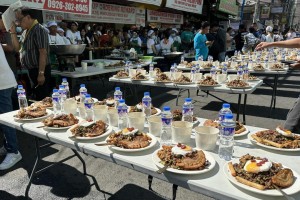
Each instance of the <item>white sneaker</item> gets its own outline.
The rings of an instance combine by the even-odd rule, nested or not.
[[[7,153],[7,151],[3,145],[0,149],[0,156],[5,156]]]
[[[0,165],[0,170],[5,170],[11,168],[13,166],[22,159],[22,157],[19,151],[17,154],[13,153],[7,153],[6,157],[5,158],[1,164]]]

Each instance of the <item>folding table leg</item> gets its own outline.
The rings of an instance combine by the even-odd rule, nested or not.
[[[246,111],[247,99],[247,94],[244,95],[244,99],[243,112],[243,124],[246,124],[246,119],[245,115]]]
[[[172,195],[172,200],[175,200],[176,198],[177,191],[178,187],[178,185],[174,184],[173,183],[172,190],[173,194]]]
[[[277,88],[278,80],[279,75],[277,74],[275,74],[274,77],[273,89],[272,96],[271,100],[270,109],[269,115],[271,116],[272,109],[275,109],[276,103]]]
[[[72,150],[74,153],[82,163],[83,167],[83,171],[84,175],[87,175],[86,169],[86,165],[84,160],[83,159],[77,151],[72,149]]]
[[[151,190],[152,190],[152,186],[153,176],[149,175],[148,176],[148,189]]]
[[[182,89],[179,89],[178,92],[176,100],[176,106],[178,106],[178,102],[179,96],[181,93]]]
[[[238,99],[238,108],[236,117],[236,121],[239,121],[240,108],[241,104],[241,95],[243,94],[239,94]]]

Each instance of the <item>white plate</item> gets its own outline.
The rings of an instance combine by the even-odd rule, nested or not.
[[[98,99],[96,98],[92,98],[93,102],[94,103],[98,102]],[[78,101],[77,100],[76,98],[75,99],[77,102],[77,104],[81,103]],[[74,100],[74,97],[68,99],[72,99],[73,98]],[[80,96],[75,96],[78,97]]]
[[[228,88],[233,89],[248,89],[252,88],[252,86],[240,87],[239,87],[225,86]]]
[[[115,75],[114,74],[113,78],[120,79],[126,79],[131,77],[127,76],[129,77],[118,77]]]
[[[161,110],[160,109],[155,107],[155,108],[157,111],[157,113],[152,116],[157,116],[161,114]],[[128,113],[130,111],[130,107],[128,105]]]
[[[75,137],[75,139],[82,140],[92,140],[101,138],[106,137],[113,131],[113,128],[110,126],[108,126],[106,130],[106,132],[101,135],[94,137]],[[73,136],[71,130],[73,127],[73,126],[67,130],[67,133],[68,137],[72,137]],[[81,125],[86,125],[86,126],[95,122],[86,122],[88,123],[80,124]],[[78,125],[73,125],[76,126]]]
[[[119,147],[113,145],[109,145],[110,148],[117,151],[126,152],[138,152],[146,150],[152,148],[157,142],[157,138],[151,134],[149,133],[146,134],[150,137],[152,138],[150,139],[152,139],[150,144],[147,147],[138,149],[127,149]],[[106,141],[110,138],[108,137],[107,136]]]
[[[75,124],[70,126],[64,127],[51,127],[45,126],[44,129],[47,130],[53,131],[60,130],[65,130],[70,128],[75,125],[77,125]],[[83,120],[84,119],[74,116],[78,119],[78,123],[76,124],[78,124],[82,122]]]
[[[228,163],[225,163],[223,167],[223,171],[227,179],[232,183],[237,186],[249,191],[260,194],[271,196],[283,196],[280,192],[275,189],[267,190],[260,190],[246,185],[238,182],[235,178],[235,177],[232,176],[228,167]],[[300,186],[299,188],[300,182],[300,178],[299,174],[292,170],[295,177],[295,181],[293,185],[288,188],[284,189],[281,189],[289,195],[295,194],[296,193],[300,191]],[[238,163],[239,161],[238,159],[234,159],[233,158],[232,163]],[[287,167],[283,165],[283,168],[289,168]]]
[[[279,151],[292,152],[296,152],[300,151],[300,148],[293,149],[279,148],[272,146],[265,145],[261,143],[258,142],[251,137],[251,135],[255,134],[257,132],[252,133],[248,134],[248,139],[253,143],[257,145],[265,148]]]
[[[240,137],[248,134],[249,132],[249,131],[245,126],[246,130],[245,131],[239,134],[235,134],[234,137]]]
[[[211,154],[206,151],[203,151],[206,157],[206,161],[207,159],[210,163],[210,165],[206,168],[202,170],[180,170],[172,168],[171,167],[167,168],[167,171],[170,172],[180,174],[190,175],[201,174],[208,172],[214,168],[216,163],[215,159],[211,156]],[[165,166],[159,162],[161,161],[160,159],[157,155],[157,152],[161,149],[157,149],[152,155],[152,160],[157,167],[162,168]]]
[[[46,110],[47,115],[46,113],[46,115],[41,117],[29,119],[23,119],[15,117],[14,116],[14,120],[19,121],[30,121],[44,119],[49,117],[53,112],[51,110],[47,109]]]
[[[254,80],[249,80],[248,78],[247,82],[254,82],[262,80],[258,78]]]
[[[150,79],[131,79],[131,81],[148,81]]]
[[[175,86],[176,85],[187,85],[196,84],[193,82],[173,82]]]
[[[221,85],[220,84],[214,85],[204,85],[198,84],[199,87],[220,87]]]

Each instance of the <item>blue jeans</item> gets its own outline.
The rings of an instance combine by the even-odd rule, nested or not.
[[[0,129],[3,134],[4,132],[4,142],[3,144],[8,153],[17,153],[18,151],[18,147],[16,134],[16,130],[12,128],[5,125],[0,124]],[[0,90],[0,114],[6,113],[11,111],[13,110],[11,96],[13,89],[14,88],[10,88],[8,89]]]
[[[222,52],[218,54],[218,59],[220,62],[224,62],[225,60],[225,58],[226,52]]]

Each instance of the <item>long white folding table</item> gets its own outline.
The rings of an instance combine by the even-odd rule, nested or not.
[[[274,71],[276,70],[271,70],[265,69],[267,70],[261,71],[249,70],[250,74],[261,75],[273,76],[273,84],[268,83],[265,79],[264,82],[267,85],[273,89],[272,94],[270,106],[270,116],[272,111],[272,110],[276,108],[276,101],[278,84],[278,80],[279,76],[283,76],[288,74],[289,71],[288,68],[286,70]],[[191,68],[186,67],[182,67],[178,66],[178,70],[179,69],[183,71],[191,71]],[[228,73],[237,73],[237,70],[233,69],[228,69]],[[206,72],[210,73],[208,72],[211,70],[207,69],[200,68],[200,71],[202,72]],[[219,71],[222,69],[218,69]]]
[[[109,80],[109,81],[127,84],[132,84],[136,86],[139,85],[144,85],[158,87],[172,88],[180,90],[183,89],[188,89],[201,90],[207,92],[205,93],[213,92],[217,92],[233,94],[238,94],[238,107],[237,111],[236,120],[239,121],[240,110],[241,104],[242,95],[244,95],[243,110],[243,123],[246,123],[245,111],[246,107],[247,99],[247,95],[253,93],[257,88],[258,87],[263,84],[262,80],[251,82],[249,82],[251,88],[243,89],[235,89],[229,88],[224,84],[222,84],[218,87],[205,87],[199,86],[196,84],[183,85],[171,83],[157,83],[152,79],[151,79],[144,81],[134,81],[129,78],[121,79],[113,77],[112,76]],[[224,101],[214,95],[210,94],[211,95],[218,99]]]
[[[35,137],[36,141],[37,156],[35,165],[31,174],[29,183],[26,190],[26,197],[28,197],[28,193],[32,179],[36,176],[37,165],[41,159],[39,151],[38,138],[46,140],[63,146],[72,149],[74,153],[78,155],[84,165],[84,174],[86,175],[85,163],[78,153],[78,152],[82,152],[86,154],[112,162],[143,173],[155,178],[157,178],[178,186],[218,199],[255,200],[261,199],[266,200],[283,200],[283,197],[273,197],[254,193],[240,188],[230,183],[225,176],[223,170],[223,166],[227,163],[218,157],[217,150],[210,152],[213,157],[216,161],[216,166],[210,171],[206,173],[197,175],[184,175],[167,172],[163,174],[156,174],[157,169],[158,169],[152,161],[152,155],[155,150],[159,148],[159,144],[145,151],[132,153],[123,153],[113,150],[107,146],[97,146],[93,143],[103,142],[105,139],[97,139],[89,142],[85,141],[84,142],[74,139],[70,139],[65,132],[55,132],[47,131],[41,128],[36,128],[43,124],[39,121],[34,121],[30,123],[26,123],[14,121],[13,117],[16,113],[16,111],[11,112],[0,115],[0,123],[14,128],[18,130],[31,135]],[[284,164],[287,167],[292,168],[295,172],[300,173],[300,165],[299,152],[283,152],[266,149],[256,146],[249,141],[246,136],[244,136],[235,140],[234,157],[237,158],[248,153],[252,155],[266,157],[270,160]],[[246,126],[252,133],[263,129],[261,128]],[[296,199],[300,199],[300,194],[299,192],[291,196]],[[203,123],[204,119],[199,118],[199,122]],[[193,143],[193,138],[191,138],[191,142]]]

